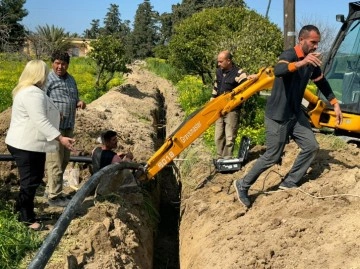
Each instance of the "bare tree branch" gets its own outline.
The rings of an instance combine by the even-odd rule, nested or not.
[[[10,33],[11,29],[8,24],[4,23],[6,22],[6,15],[0,15],[0,44],[3,44],[3,46],[8,43],[8,40],[10,36]]]

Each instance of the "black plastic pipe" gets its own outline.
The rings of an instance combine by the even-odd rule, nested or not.
[[[73,197],[63,212],[54,226],[53,230],[49,234],[43,243],[36,255],[33,259],[29,265],[28,269],[43,269],[46,265],[60,241],[71,221],[75,215],[77,210],[86,197],[94,190],[104,176],[104,180],[108,180],[108,176],[107,178],[106,175],[110,174],[122,169],[134,169],[139,168],[139,164],[135,163],[127,162],[120,162],[122,163],[117,163],[106,166],[90,177],[88,181],[81,187]]]
[[[70,156],[70,160],[68,161],[73,162],[90,163],[92,162],[91,157],[87,156]],[[9,154],[0,154],[0,161],[14,161],[14,158]]]

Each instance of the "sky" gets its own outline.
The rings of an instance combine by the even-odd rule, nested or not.
[[[75,33],[82,35],[85,29],[91,28],[90,22],[94,19],[99,19],[101,27],[103,24],[103,20],[111,4],[117,4],[119,7],[120,17],[122,21],[130,20],[132,24],[135,14],[139,4],[143,3],[143,0],[66,0],[59,1],[42,0],[27,0],[23,8],[27,9],[29,14],[23,19],[22,23],[26,29],[34,31],[37,26],[54,25],[54,26],[64,28],[66,32]],[[340,28],[341,24],[335,21],[336,14],[344,14],[346,18],[348,11],[348,0],[296,0],[295,11],[296,27],[298,27],[299,23],[305,21],[311,23],[312,19],[316,22],[321,22],[332,27],[337,30]],[[271,0],[271,4],[269,12],[269,17],[270,21],[276,24],[283,30],[283,4],[285,0]],[[182,2],[182,0],[149,0],[154,10],[160,13],[171,12],[171,6]],[[269,0],[244,0],[249,8],[254,10],[258,13],[265,16]]]

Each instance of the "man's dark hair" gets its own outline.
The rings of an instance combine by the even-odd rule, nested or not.
[[[51,61],[54,62],[56,60],[60,60],[66,62],[68,65],[70,61],[70,57],[68,53],[66,52],[65,52],[56,51],[52,53],[51,57]]]
[[[320,35],[320,31],[319,30],[316,26],[312,25],[306,25],[302,27],[299,33],[299,37],[303,37],[307,35],[310,31],[314,31],[319,35]]]
[[[112,137],[117,136],[117,133],[116,132],[111,130],[106,130],[108,131],[104,131],[101,135],[101,140],[104,145],[106,141],[107,142],[111,140],[111,138],[114,138]]]

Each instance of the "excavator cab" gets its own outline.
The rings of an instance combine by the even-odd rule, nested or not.
[[[343,23],[331,48],[324,66],[324,73],[332,88],[340,104],[342,112],[348,113],[355,116],[360,114],[360,1],[349,3],[349,13],[346,19],[344,19],[344,15],[337,15],[337,20]],[[330,106],[324,97],[319,94],[319,97],[329,106]]]

